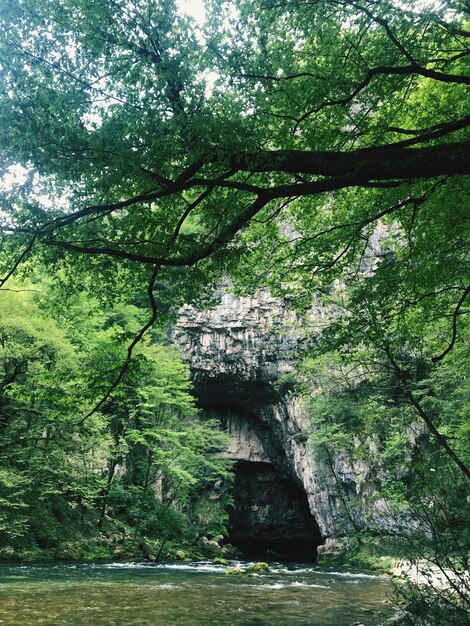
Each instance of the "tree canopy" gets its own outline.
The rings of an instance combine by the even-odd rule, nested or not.
[[[192,267],[207,259],[250,250],[272,235],[272,220],[298,223],[301,216],[309,238],[320,233],[337,199],[359,208],[351,218],[359,237],[362,230],[381,217],[383,212],[400,214],[433,193],[436,182],[470,172],[466,127],[470,122],[464,101],[468,90],[468,7],[462,2],[416,3],[344,1],[282,2],[247,0],[206,2],[207,20],[199,27],[181,12],[174,0],[135,2],[67,2],[8,0],[2,5],[0,62],[3,86],[0,113],[3,168],[21,163],[25,179],[15,195],[7,194],[3,229],[23,234],[25,245],[45,246],[56,251],[77,252],[107,262],[109,258],[153,266]],[[371,189],[381,189],[381,211],[377,209]],[[251,224],[256,236],[253,242],[246,232]],[[333,216],[336,228],[350,229]]]
[[[207,0],[205,21],[196,24],[175,1],[6,0],[0,12],[1,125],[3,284],[16,270],[31,268],[31,259],[39,259],[53,273],[60,266],[71,285],[78,281],[105,299],[124,293],[134,302],[146,287],[152,313],[128,351],[163,312],[211,293],[214,283],[228,273],[240,291],[264,284],[294,300],[298,308],[309,308],[313,297],[331,298],[337,280],[351,290],[341,304],[347,312],[336,327],[337,344],[346,350],[345,333],[380,347],[403,380],[408,380],[405,365],[397,360],[397,350],[417,351],[428,363],[442,361],[458,340],[469,292],[467,243],[469,154],[467,101],[469,48],[468,5],[462,1],[407,3],[358,0],[287,0]]]

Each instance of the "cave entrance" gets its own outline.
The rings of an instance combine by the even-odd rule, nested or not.
[[[234,503],[230,514],[229,531],[229,541],[247,556],[252,558],[270,560],[309,561],[316,560],[317,548],[323,541],[317,524],[310,512],[306,494],[290,477],[281,475],[273,464],[261,462],[240,461],[235,464],[235,477],[233,493]]]
[[[233,505],[230,510],[228,541],[239,549],[249,558],[268,560],[299,561],[315,561],[317,554],[317,548],[323,541],[318,525],[310,511],[306,493],[291,475],[292,467],[286,454],[285,443],[286,435],[273,417],[273,408],[283,402],[279,392],[268,381],[246,380],[227,374],[211,379],[201,378],[195,383],[199,407],[210,417],[217,417],[233,439],[228,451],[228,457],[236,461],[234,466]]]

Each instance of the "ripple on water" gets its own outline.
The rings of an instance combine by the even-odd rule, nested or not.
[[[291,583],[274,583],[256,584],[252,584],[248,586],[258,589],[274,590],[294,588],[310,588],[329,589],[332,587],[324,585],[312,584],[296,581]]]
[[[214,564],[207,562],[183,563],[161,563],[123,562],[125,563],[115,562],[116,563],[98,564],[94,564],[92,567],[99,569],[131,569],[181,571],[196,571],[208,573],[224,573],[227,566]]]
[[[255,577],[223,575],[228,566],[208,562],[186,563],[113,562],[90,564],[63,564],[32,566],[0,566],[1,595],[0,626],[37,626],[49,624],[56,626],[195,626],[245,626],[251,624],[278,626],[348,626],[354,622],[374,626],[386,620],[376,614],[381,611],[385,618],[392,616],[393,610],[383,604],[388,582],[381,576],[370,573],[321,568],[304,564],[271,564],[271,570]],[[247,570],[252,562],[231,562],[230,566]]]
[[[383,580],[387,580],[387,576],[376,574],[356,573],[348,571],[347,572],[327,571],[317,571],[316,573],[322,574],[326,574],[339,577],[355,578],[364,579]]]

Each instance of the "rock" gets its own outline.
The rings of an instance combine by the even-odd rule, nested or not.
[[[244,569],[233,567],[230,568],[227,568],[225,571],[225,575],[240,575],[245,573]]]
[[[289,378],[294,369],[294,356],[315,340],[315,336],[333,315],[332,310],[313,305],[306,319],[299,319],[286,300],[276,299],[263,289],[252,297],[237,297],[220,290],[220,304],[201,312],[187,305],[180,310],[171,338],[180,347],[183,358],[188,363],[199,404],[208,417],[218,417],[232,437],[228,457],[238,462],[270,464],[277,475],[286,477],[304,493],[312,523],[309,531],[313,545],[320,545],[324,537],[332,538],[346,535],[358,529],[376,527],[385,530],[393,526],[385,502],[377,496],[374,480],[379,470],[373,465],[377,450],[377,441],[370,440],[370,459],[353,461],[344,453],[337,453],[332,460],[333,468],[322,458],[316,456],[309,444],[312,427],[302,399],[295,394]],[[351,520],[345,519],[343,501],[346,493]],[[266,546],[277,551],[276,546]]]
[[[173,332],[173,339],[181,348],[183,356],[190,364],[193,375],[205,377],[213,373],[218,377],[225,375],[242,380],[275,382],[281,375],[292,371],[293,365],[288,356],[290,352],[298,347],[301,334],[295,330],[295,315],[283,301],[271,297],[267,291],[260,290],[255,296],[238,298],[222,291],[220,304],[212,309],[200,312],[189,306],[184,306],[179,312],[178,320]],[[286,323],[292,327],[290,333],[284,333],[278,328]],[[216,370],[212,371],[215,363]]]
[[[247,570],[248,572],[253,573],[265,572],[270,571],[270,568],[268,564],[264,562],[257,562],[250,566]]]
[[[351,545],[350,540],[346,537],[328,537],[322,545],[318,547],[318,555],[328,557],[337,557],[345,553],[350,549]]]
[[[213,539],[211,540],[206,537],[202,537],[202,541],[206,546],[218,549],[219,550],[220,550],[220,546],[219,542]]]

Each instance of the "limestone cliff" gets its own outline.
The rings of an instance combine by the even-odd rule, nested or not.
[[[354,463],[340,455],[333,459],[318,459],[309,447],[308,436],[311,426],[300,401],[283,382],[285,375],[292,371],[294,357],[305,348],[305,333],[296,316],[286,303],[261,290],[256,296],[238,298],[224,292],[218,306],[206,311],[198,311],[188,306],[182,309],[173,331],[173,339],[180,346],[183,357],[189,364],[200,406],[208,413],[219,418],[232,435],[231,457],[239,462],[244,478],[237,477],[246,493],[253,491],[269,491],[273,499],[278,492],[278,511],[262,518],[254,513],[266,505],[266,492],[259,502],[252,502],[253,515],[245,514],[247,527],[240,531],[243,536],[249,534],[248,527],[254,527],[256,520],[271,532],[289,532],[288,528],[301,528],[312,536],[317,545],[325,538],[343,535],[354,529],[366,526],[372,522],[383,526],[387,523],[381,512],[380,501],[372,503],[373,485],[370,479],[370,468],[364,463]],[[304,493],[313,522],[309,527],[299,501],[292,505],[298,513],[286,511],[282,520],[279,511],[287,506],[286,493],[297,489]],[[312,308],[309,326],[320,327],[326,320],[326,311]],[[246,477],[251,467],[254,484],[248,485]],[[277,473],[279,486],[276,491],[272,471]],[[270,464],[272,472],[266,471],[266,464]],[[233,521],[239,527],[244,523]],[[239,509],[247,504],[240,502]],[[291,481],[290,489],[285,481]]]

